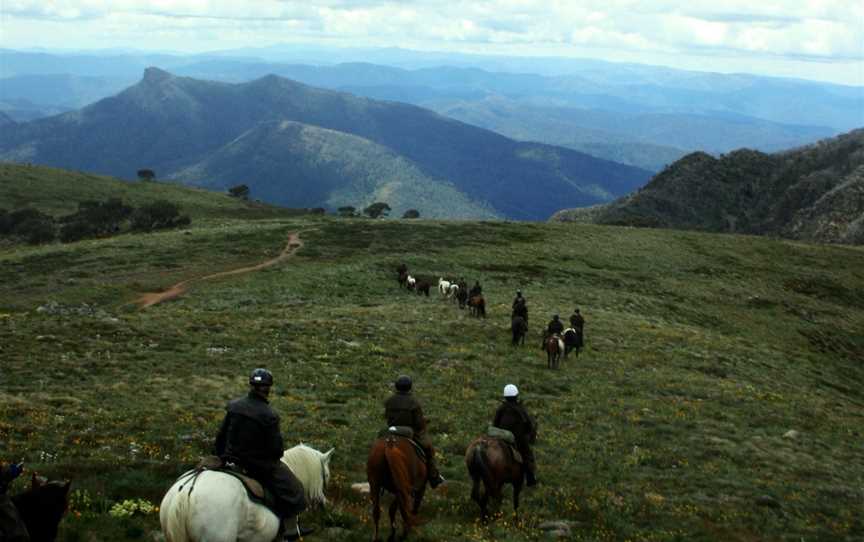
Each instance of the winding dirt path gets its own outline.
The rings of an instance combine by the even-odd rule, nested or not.
[[[290,232],[286,246],[282,252],[276,257],[253,266],[245,267],[189,279],[180,282],[161,292],[142,294],[134,303],[138,305],[143,309],[168,300],[176,298],[186,292],[189,284],[196,282],[257,271],[277,264],[284,261],[294,255],[304,244],[300,237],[298,232]]]

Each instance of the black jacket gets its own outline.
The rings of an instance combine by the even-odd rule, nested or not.
[[[226,408],[226,414],[216,438],[215,451],[220,457],[229,458],[252,472],[271,469],[280,461],[284,451],[284,442],[280,428],[280,418],[265,399],[251,392],[247,396],[230,402]]]
[[[519,446],[525,446],[529,444],[533,444],[536,439],[536,433],[537,429],[536,422],[519,402],[504,400],[497,410],[495,416],[493,423],[494,426],[511,431],[514,435]]]
[[[426,421],[419,402],[410,392],[397,392],[385,401],[385,416],[388,426],[411,426],[415,433],[422,434],[426,429]]]
[[[547,331],[548,335],[557,334],[561,334],[564,330],[563,324],[560,320],[556,320],[552,319],[549,323],[547,327]]]

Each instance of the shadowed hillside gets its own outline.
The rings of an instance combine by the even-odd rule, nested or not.
[[[208,160],[211,155],[261,123],[286,120],[357,136],[387,148],[411,165],[412,172],[452,186],[474,205],[511,219],[545,219],[563,205],[580,206],[609,201],[640,186],[650,175],[643,170],[598,159],[576,151],[542,144],[521,143],[411,105],[377,101],[328,90],[318,89],[271,75],[245,84],[229,84],[178,77],[157,69],[148,69],[142,82],[118,94],[75,112],[14,126],[0,134],[0,158],[129,177],[139,166],[155,169],[162,179],[182,175],[184,180],[206,185],[208,178],[190,178],[191,167]],[[237,169],[256,174],[242,179],[256,193],[275,194],[274,179],[278,176],[283,187],[287,177],[292,193],[320,193],[318,177],[298,175],[290,156],[278,148],[256,148],[253,154],[238,156]],[[335,187],[357,186],[363,182],[344,173],[331,181]],[[266,171],[256,161],[258,155],[274,158]],[[315,204],[319,205],[338,194],[329,193]],[[372,164],[370,168],[392,169],[388,164]],[[301,163],[318,160],[312,156],[300,159]],[[283,199],[279,202],[293,207],[296,203]],[[372,192],[366,192],[363,199],[372,198]]]
[[[774,235],[806,240],[860,244],[864,242],[864,129],[788,152],[769,154],[743,149],[715,158],[704,153],[694,153],[681,159],[653,178],[649,184],[633,194],[601,207],[568,210],[557,213],[551,220],[592,222],[596,223]]]

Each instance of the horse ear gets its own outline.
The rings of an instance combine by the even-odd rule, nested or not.
[[[325,463],[328,463],[331,457],[335,450],[335,448],[332,448],[326,452],[323,457]]]

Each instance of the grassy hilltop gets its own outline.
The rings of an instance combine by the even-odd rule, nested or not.
[[[846,540],[864,537],[862,518],[864,395],[864,250],[740,236],[569,224],[371,220],[279,215],[249,219],[229,209],[196,214],[190,229],[58,245],[0,247],[0,458],[20,458],[45,475],[71,478],[76,494],[61,531],[62,541],[145,540],[159,527],[156,513],[120,518],[110,515],[111,505],[135,498],[157,503],[175,477],[208,451],[227,400],[244,393],[247,374],[256,366],[268,366],[277,377],[273,406],[283,415],[283,432],[291,446],[301,440],[321,450],[336,446],[329,491],[333,506],[306,519],[320,528],[309,540],[369,540],[369,504],[349,486],[364,479],[366,452],[382,422],[382,404],[397,373],[410,373],[426,410],[447,488],[427,493],[421,512],[427,520],[415,540],[543,540],[546,535],[536,527],[544,520],[569,520],[572,540]],[[506,516],[486,526],[479,523],[462,457],[466,445],[489,422],[504,383],[515,382],[541,427],[536,453],[542,485],[524,496],[520,522]],[[420,298],[397,288],[394,267],[403,260],[415,272],[480,279],[487,297],[489,318],[479,322],[440,298]],[[537,334],[553,312],[565,317],[578,305],[586,318],[586,351],[554,373],[546,369]],[[162,290],[181,280],[264,261],[280,252],[292,231],[298,231],[306,245],[289,261],[251,274],[193,283],[183,297],[141,311],[133,303],[140,293]],[[509,346],[509,306],[516,288],[526,293],[530,314],[530,338],[522,349]],[[0,178],[0,207],[11,208],[5,179]],[[48,210],[73,193],[51,201],[50,190],[38,204]],[[189,206],[211,195],[189,191]]]

